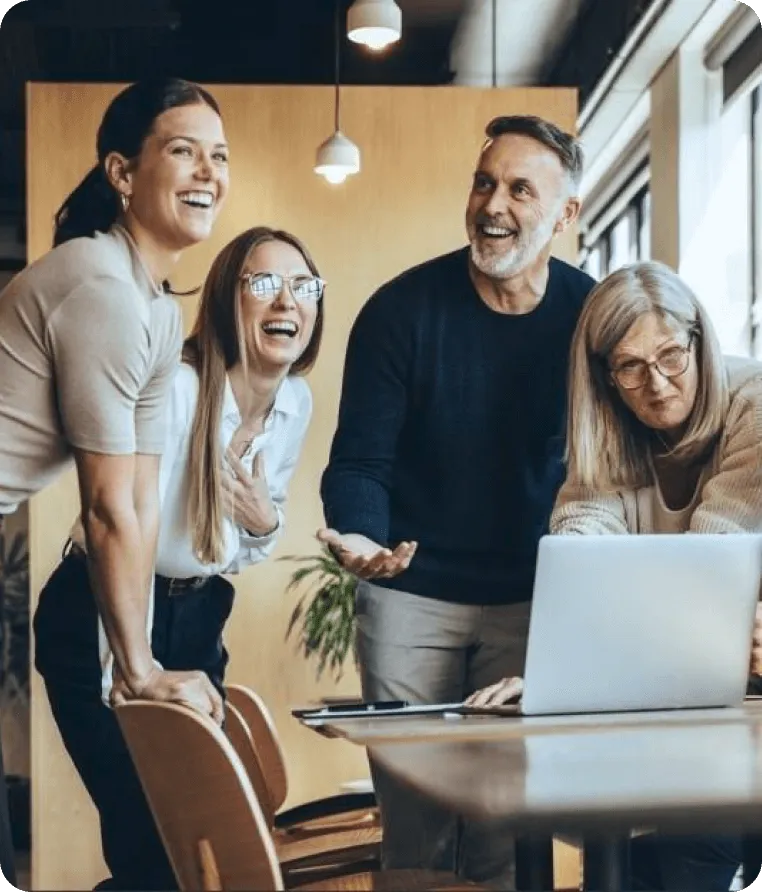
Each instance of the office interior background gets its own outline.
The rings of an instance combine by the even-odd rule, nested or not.
[[[334,264],[330,275],[360,282],[350,268],[374,247],[339,224],[364,176],[375,177],[377,202],[384,202],[384,177],[395,177],[393,162],[374,172],[373,159],[408,142],[414,148],[421,177],[431,177],[423,196],[451,177],[455,208],[465,201],[470,169],[458,169],[460,154],[446,155],[443,144],[414,129],[415,114],[425,115],[426,95],[405,90],[459,88],[464,95],[444,130],[462,131],[471,164],[488,117],[515,95],[518,109],[547,108],[574,119],[586,153],[582,214],[574,243],[565,252],[597,279],[635,259],[657,258],[679,271],[706,304],[726,352],[762,358],[762,27],[752,8],[739,0],[397,0],[404,18],[401,41],[377,56],[349,42],[343,28],[337,45],[332,0],[279,0],[272,2],[137,0],[118,5],[97,0],[27,0],[10,10],[0,28],[0,287],[33,256],[45,247],[48,219],[29,220],[29,158],[37,158],[36,195],[44,193],[43,163],[54,167],[61,145],[29,145],[28,134],[46,141],[46,115],[29,104],[50,94],[28,83],[62,84],[76,103],[78,84],[91,102],[94,84],[110,95],[120,84],[153,74],[175,74],[209,85],[223,103],[224,85],[326,87],[313,97],[327,138],[333,123],[333,90],[337,67],[342,88],[342,130],[357,141],[364,161],[360,172],[335,188],[312,173],[316,147],[312,125],[267,135],[289,145],[289,163],[316,180],[306,200],[285,181],[280,185],[293,204],[291,228],[299,233],[299,205],[322,218],[327,240],[335,223],[347,267]],[[93,812],[70,767],[47,756],[53,737],[42,690],[23,681],[9,692],[0,719],[7,770],[22,792],[33,777],[31,840],[34,887],[85,888],[102,877]],[[358,686],[351,662],[339,683],[326,674],[319,680],[283,636],[287,608],[266,614],[274,648],[283,652],[278,679],[266,682],[277,716],[287,716],[287,705],[298,696],[354,692]],[[34,514],[74,508],[59,492],[13,516],[4,535],[7,542],[19,534],[31,552],[31,602],[53,559]],[[388,133],[360,115],[355,87],[383,91],[389,109],[406,106],[407,131]],[[313,757],[331,763],[324,773],[332,785],[367,772],[359,756],[331,747]],[[335,416],[335,394],[327,399],[301,486],[320,470]],[[293,803],[311,793],[316,765],[305,764],[303,744],[285,734],[294,770]],[[338,377],[348,324],[368,292],[355,293],[331,355],[320,360],[332,380]],[[297,521],[298,534],[280,544],[276,558],[311,547]],[[286,566],[267,578],[274,600],[284,600]],[[453,248],[463,243],[462,216],[441,236]],[[260,126],[278,126],[277,102],[275,98]],[[233,650],[233,668],[246,683],[247,662]],[[59,856],[68,849],[81,855],[65,869]],[[414,244],[409,260],[426,258],[427,244],[422,234],[419,258]],[[245,132],[255,145],[258,125],[254,119]],[[432,219],[442,212],[435,195],[430,196]],[[29,826],[20,794],[16,817]],[[239,654],[250,644],[242,636],[234,642]],[[350,0],[338,0],[342,23]],[[384,225],[393,226],[394,213],[383,212]],[[20,833],[20,848],[31,846],[26,834]],[[382,240],[383,226],[369,227]],[[63,195],[50,197],[52,210]]]

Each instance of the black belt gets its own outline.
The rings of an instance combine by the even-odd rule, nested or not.
[[[192,590],[196,590],[202,587],[211,577],[198,576],[190,577],[167,577],[157,573],[155,578],[167,586],[167,594],[171,596]],[[68,550],[65,546],[64,553],[65,556],[69,554],[82,561],[86,561],[87,557],[86,551],[76,543],[70,540],[67,544]]]
[[[212,577],[206,577],[200,576],[183,578],[179,577],[167,577],[156,573],[156,581],[162,581],[167,587],[167,592],[170,596],[184,592],[201,588]]]

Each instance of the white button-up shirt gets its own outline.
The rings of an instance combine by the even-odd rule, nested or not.
[[[180,577],[211,576],[221,572],[235,573],[266,558],[272,550],[284,527],[284,507],[288,485],[300,452],[312,413],[312,396],[306,381],[298,376],[285,377],[277,391],[274,404],[261,433],[253,441],[242,461],[251,474],[254,455],[262,449],[266,481],[278,515],[278,526],[269,536],[254,537],[226,517],[224,521],[226,548],[225,561],[218,565],[206,565],[199,562],[193,551],[192,532],[187,509],[190,435],[198,398],[198,378],[193,368],[182,362],[176,373],[167,410],[167,430],[159,481],[161,511],[156,570],[160,575]],[[220,435],[220,448],[222,457],[242,420],[228,379],[226,379]],[[103,701],[108,705],[112,683],[113,657],[100,616],[98,626]],[[148,603],[146,632],[150,642],[153,619],[153,584]],[[79,520],[72,532],[72,539],[84,548],[84,534]]]
[[[261,451],[269,490],[278,515],[278,525],[272,533],[263,537],[252,536],[227,516],[224,521],[225,558],[220,564],[200,563],[193,550],[193,531],[188,517],[190,436],[198,398],[198,376],[191,366],[181,363],[175,377],[167,411],[167,434],[161,462],[159,486],[162,505],[156,564],[156,573],[170,577],[211,576],[220,573],[237,573],[245,567],[263,561],[272,551],[284,525],[284,509],[288,485],[298,459],[311,416],[312,398],[306,380],[296,376],[286,377],[277,390],[273,407],[266,420],[262,433],[255,437],[241,460],[251,474],[254,456]],[[230,384],[226,378],[219,438],[220,455],[223,456],[242,420]]]

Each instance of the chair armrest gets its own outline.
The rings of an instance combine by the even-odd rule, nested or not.
[[[369,811],[377,807],[377,803],[375,793],[371,792],[341,794],[312,801],[299,805],[275,815],[274,826],[280,829],[285,829],[303,823],[329,817],[340,816],[346,812],[365,810]]]

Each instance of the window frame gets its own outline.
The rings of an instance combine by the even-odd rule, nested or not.
[[[628,263],[642,261],[650,259],[650,180],[632,196],[632,197],[613,220],[612,219],[593,243],[584,247],[580,255],[580,265],[584,268],[591,254],[595,251],[600,251],[601,262],[600,279],[604,277],[616,269],[611,265],[612,255],[612,237],[615,230],[628,216],[631,220],[629,254]],[[647,230],[649,234],[648,244],[646,249],[644,235]],[[648,208],[648,216],[646,220],[646,208]]]
[[[751,92],[749,100],[749,110],[751,118],[750,131],[750,149],[751,155],[749,192],[751,237],[750,266],[749,348],[751,356],[758,357],[762,354],[762,245],[759,241],[762,237],[762,85],[757,85]]]

